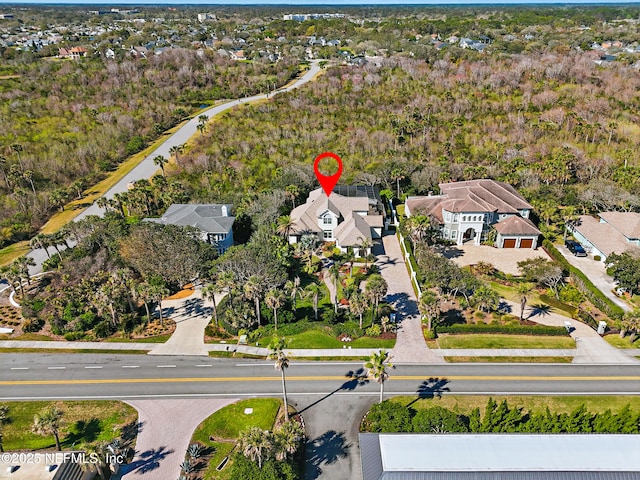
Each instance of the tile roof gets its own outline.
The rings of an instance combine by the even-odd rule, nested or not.
[[[640,239],[640,213],[634,212],[603,212],[598,215],[610,225],[629,239]]]
[[[229,215],[232,205],[226,204],[173,204],[167,210],[161,218],[147,218],[144,220],[167,225],[167,224],[185,226],[191,226],[208,233],[216,233],[225,234],[230,232],[235,219],[235,217]]]
[[[505,183],[489,179],[477,179],[468,181],[445,183],[439,185],[442,194],[447,195],[448,199],[464,200],[464,202],[451,204],[452,208],[469,208],[465,210],[451,210],[449,211],[460,212],[464,211],[471,212],[488,212],[495,211],[503,213],[516,213],[520,210],[525,209],[532,209],[532,207],[513,187]],[[474,209],[479,207],[479,211]]]
[[[425,215],[429,215],[435,218],[441,225],[445,222],[442,216],[442,202],[446,197],[439,195],[434,196],[426,196],[408,197],[406,201],[406,205],[411,216],[420,214]]]
[[[628,243],[624,235],[608,223],[604,223],[593,217],[588,215],[581,215],[573,228],[584,237],[595,247],[607,257],[612,253],[619,253],[636,248],[633,244]]]
[[[530,220],[516,215],[512,215],[494,225],[496,231],[502,235],[510,235],[523,236],[540,235],[541,233]]]
[[[321,229],[318,224],[318,217],[323,213],[328,210],[332,211],[339,219],[348,217],[352,211],[364,212],[365,214],[369,209],[369,201],[367,197],[346,197],[333,192],[329,198],[325,194],[321,188],[311,191],[308,198],[304,204],[300,205],[292,210],[290,216],[293,225],[292,234],[298,234],[306,232],[314,232],[319,233]]]
[[[360,245],[363,239],[372,240],[371,229],[369,225],[362,216],[356,213],[350,213],[348,217],[334,230],[334,235],[340,247],[352,247]]]

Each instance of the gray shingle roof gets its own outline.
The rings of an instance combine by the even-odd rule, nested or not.
[[[145,220],[167,225],[191,226],[208,233],[226,234],[230,232],[235,219],[230,213],[232,205],[226,204],[173,204],[167,210],[161,218],[150,218]]]

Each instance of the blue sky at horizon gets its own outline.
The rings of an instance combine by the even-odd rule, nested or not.
[[[43,0],[22,0],[4,1],[0,0],[0,6],[21,5],[80,5],[84,6],[99,5],[138,5],[143,6],[164,5],[187,6],[200,5],[205,6],[228,5],[258,5],[281,6],[311,6],[315,7],[322,6],[332,7],[347,6],[369,6],[373,5],[380,6],[387,5],[391,6],[414,5],[437,6],[494,5],[498,6],[513,5],[555,5],[559,6],[574,5],[640,5],[640,0],[593,0],[566,2],[555,0],[539,0],[535,1],[517,0],[373,0],[213,0],[191,0],[183,2],[172,0],[100,0],[89,2],[85,0],[65,0],[61,1]]]

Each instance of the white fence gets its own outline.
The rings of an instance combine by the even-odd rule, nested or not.
[[[410,261],[411,254],[406,248],[404,238],[400,232],[398,232],[398,236],[403,254],[404,254],[404,259],[410,274],[411,280],[414,285],[418,295],[418,300],[422,296],[422,292],[419,284],[417,280],[417,276],[414,270]]]

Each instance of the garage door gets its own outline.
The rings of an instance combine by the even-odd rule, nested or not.
[[[516,239],[504,239],[503,244],[503,248],[515,248],[516,244]]]
[[[520,243],[520,248],[532,248],[533,244],[533,239],[522,239]]]

